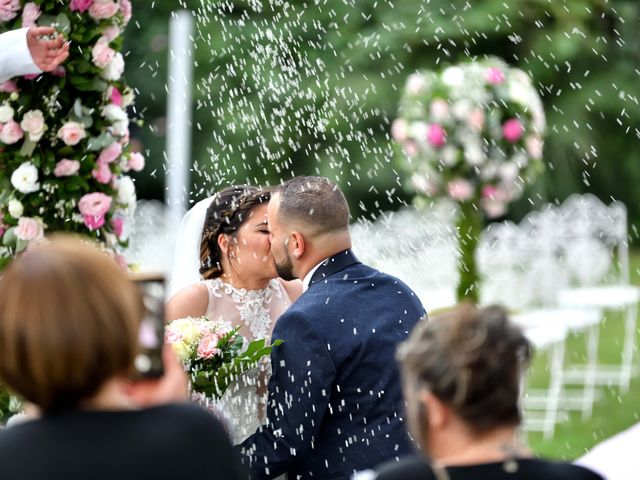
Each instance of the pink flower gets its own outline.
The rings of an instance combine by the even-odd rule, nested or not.
[[[17,16],[20,9],[21,8],[19,0],[0,0],[0,22],[6,22],[12,20]]]
[[[109,99],[111,102],[119,107],[122,107],[122,95],[118,88],[111,86],[108,90],[107,95]]]
[[[400,118],[394,120],[391,126],[391,132],[392,136],[396,141],[401,142],[405,141],[407,139],[408,129],[407,120]]]
[[[485,185],[482,190],[481,197],[482,195],[481,206],[489,218],[496,218],[505,214],[507,209],[507,205],[511,199],[509,193],[505,190],[499,187],[492,185]]]
[[[112,197],[100,192],[92,192],[94,193],[85,194],[80,200],[78,204],[78,209],[82,215],[93,216],[99,217],[100,216],[104,216],[110,209],[112,201]]]
[[[92,172],[92,176],[96,179],[96,181],[102,184],[106,184],[110,182],[112,178],[112,173],[108,164],[97,161],[96,166]]]
[[[130,0],[120,0],[120,10],[123,16],[123,17],[125,24],[130,22],[132,15],[132,8]]]
[[[27,217],[21,217],[18,222],[17,227],[15,231],[16,236],[21,240],[26,241],[30,241],[38,238],[42,238],[44,234],[43,226],[41,221],[39,219]]]
[[[165,342],[171,344],[179,342],[184,339],[184,333],[180,329],[175,326],[170,325],[166,328],[165,335]]]
[[[6,123],[0,127],[0,142],[8,145],[16,143],[23,138],[24,134],[20,126],[15,120],[10,120]]]
[[[83,125],[79,123],[70,121],[64,124],[59,130],[57,134],[57,137],[63,140],[66,145],[73,146],[77,145],[80,141],[86,137],[86,132]]]
[[[115,55],[116,51],[109,47],[109,42],[105,36],[101,36],[95,44],[92,49],[92,62],[99,68],[105,68],[113,59]]]
[[[38,73],[32,73],[34,74],[29,74],[23,75],[23,78],[27,80],[32,80],[37,78],[42,74]]]
[[[27,135],[29,139],[34,142],[38,142],[46,130],[45,120],[42,111],[35,109],[37,110],[30,110],[24,114],[20,126]]]
[[[56,166],[54,170],[54,175],[57,177],[62,177],[74,175],[77,173],[80,167],[80,162],[75,160],[64,159],[57,162]]]
[[[124,218],[121,216],[114,216],[111,220],[110,224],[115,234],[118,238],[121,238],[124,230]]]
[[[430,108],[430,112],[432,119],[439,122],[445,120],[449,112],[449,105],[447,101],[440,98],[435,98],[431,103]]]
[[[446,133],[443,127],[438,124],[434,124],[430,124],[427,133],[427,140],[433,147],[439,148],[446,144]]]
[[[541,159],[543,151],[543,141],[539,137],[533,136],[529,136],[525,138],[525,146],[528,154],[534,159]]]
[[[107,164],[111,163],[118,159],[122,153],[122,146],[118,142],[114,142],[102,150],[98,158],[98,163],[102,163]]]
[[[37,5],[32,2],[28,2],[24,7],[22,15],[22,28],[35,26],[37,20],[40,16],[41,12]]]
[[[503,123],[502,127],[503,137],[510,143],[515,143],[523,136],[524,130],[522,123],[516,118],[511,118]]]
[[[112,0],[94,0],[89,9],[89,14],[93,19],[98,21],[111,18],[117,13],[119,9],[119,4]]]
[[[467,181],[463,179],[455,179],[448,183],[447,188],[448,193],[451,198],[458,201],[465,201],[470,199],[473,195],[473,186]]]
[[[0,92],[6,93],[10,93],[17,92],[19,91],[16,84],[13,80],[8,80],[0,84]]]
[[[505,75],[503,71],[499,68],[495,67],[489,67],[485,73],[485,77],[487,82],[493,85],[497,85],[503,83],[505,79]]]
[[[120,35],[120,31],[118,27],[114,25],[109,25],[102,30],[103,36],[110,42]]]
[[[470,128],[477,131],[481,131],[483,129],[485,121],[485,114],[481,109],[477,108],[472,110],[469,114],[468,120],[468,124]]]
[[[407,156],[412,157],[412,158],[417,156],[419,152],[418,146],[417,146],[416,142],[409,140],[403,143],[403,149]]]
[[[206,336],[201,339],[198,345],[197,352],[198,356],[205,359],[209,359],[221,354],[221,350],[217,348],[219,340],[218,336],[212,333]]]
[[[71,0],[70,5],[70,10],[73,11],[78,11],[82,13],[89,9],[93,2],[93,0]]]
[[[134,152],[129,155],[128,167],[132,170],[140,172],[139,171],[143,170],[145,164],[145,160],[142,154],[138,152]]]
[[[103,226],[105,222],[105,217],[102,215],[98,216],[88,215],[83,215],[83,222],[89,230],[94,230],[99,228]]]

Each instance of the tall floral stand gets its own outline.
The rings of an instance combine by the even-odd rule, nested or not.
[[[458,238],[458,246],[460,253],[458,265],[459,277],[456,293],[457,302],[467,301],[476,304],[479,299],[479,274],[475,255],[476,251],[482,231],[483,223],[483,215],[473,202],[460,202],[456,227]]]

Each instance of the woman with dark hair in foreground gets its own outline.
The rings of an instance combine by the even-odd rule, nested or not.
[[[466,305],[451,313],[429,320],[424,319],[414,330],[408,340],[399,348],[397,356],[402,368],[408,419],[413,438],[419,443],[423,452],[430,460],[418,456],[383,465],[377,472],[377,480],[418,480],[435,479],[466,480],[499,479],[528,480],[602,480],[600,476],[582,467],[538,459],[518,441],[518,427],[522,420],[519,405],[521,378],[531,359],[532,347],[519,328],[510,323],[504,310],[497,306],[479,309]]]
[[[232,450],[231,443],[219,421],[197,407],[183,404],[187,396],[185,373],[167,346],[164,350],[164,376],[155,380],[131,380],[143,310],[140,292],[108,255],[76,239],[62,237],[34,248],[13,261],[0,278],[0,381],[39,409],[42,417],[0,431],[0,478],[4,480],[55,479],[144,479],[211,478],[233,480],[245,478]]]

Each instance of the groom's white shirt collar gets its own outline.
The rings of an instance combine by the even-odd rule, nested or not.
[[[306,292],[309,287],[310,282],[313,276],[316,271],[327,259],[324,259],[321,261],[312,268],[303,279],[303,293]]]

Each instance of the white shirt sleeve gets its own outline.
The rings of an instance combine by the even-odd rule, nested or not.
[[[28,48],[27,41],[27,34],[28,28],[13,30],[0,34],[0,83],[16,76],[41,73],[43,71],[35,65]]]

